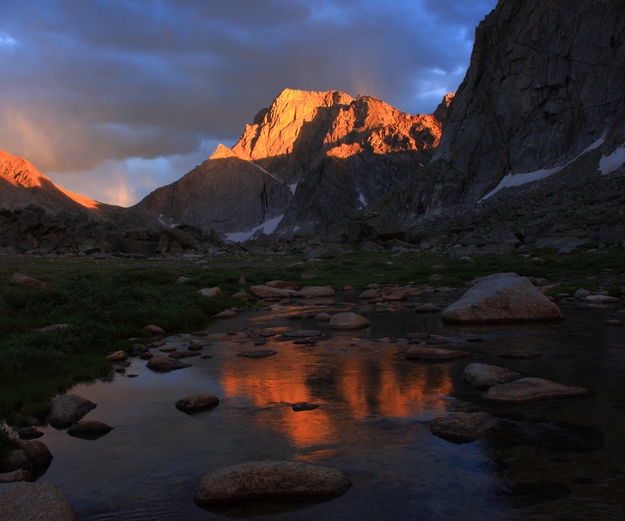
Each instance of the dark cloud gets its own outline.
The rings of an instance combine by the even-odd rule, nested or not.
[[[258,110],[267,105],[284,87],[374,95],[410,113],[432,111],[443,93],[455,90],[462,78],[468,61],[475,24],[493,8],[496,0],[357,0],[230,0],[226,2],[199,0],[5,0],[0,26],[0,68],[4,71],[0,99],[0,148],[28,157],[44,171],[71,172],[94,176],[113,160],[126,165],[131,157],[155,161],[171,157],[171,168],[180,168],[180,157],[196,158],[204,143],[219,141],[233,142]],[[172,179],[185,171],[171,171]]]

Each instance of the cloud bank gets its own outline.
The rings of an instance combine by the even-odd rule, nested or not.
[[[224,3],[201,0],[4,0],[0,24],[0,68],[4,71],[0,97],[0,149],[26,157],[62,186],[109,203],[132,204],[159,185],[173,181],[210,155],[217,142],[234,143],[245,125],[285,87],[312,90],[343,90],[353,95],[366,94],[376,96],[409,113],[431,112],[444,93],[456,90],[468,65],[475,25],[495,6],[495,0],[358,0],[230,0]]]

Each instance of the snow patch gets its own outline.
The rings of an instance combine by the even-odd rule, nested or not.
[[[368,203],[365,197],[362,193],[359,193],[358,200],[360,204],[360,207],[366,207]]]
[[[288,187],[290,190],[292,194],[294,194],[296,190],[298,183],[295,183],[288,185]]]
[[[225,236],[226,240],[234,242],[244,242],[260,232],[264,234],[272,234],[276,229],[278,225],[284,216],[285,215],[279,215],[279,216],[269,219],[260,225],[250,230],[243,232],[226,233]]]
[[[480,199],[478,202],[485,201],[500,191],[505,188],[520,186],[532,182],[544,179],[561,171],[576,161],[585,154],[601,146],[604,142],[606,138],[602,137],[595,141],[571,160],[564,165],[549,169],[543,169],[529,173],[509,174],[503,177],[497,187]]]
[[[618,148],[611,154],[607,156],[602,156],[602,157],[599,163],[599,168],[602,175],[607,175],[615,171],[625,164],[625,143],[619,148]]]

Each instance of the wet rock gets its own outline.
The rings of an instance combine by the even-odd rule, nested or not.
[[[166,353],[172,353],[176,351],[177,351],[177,347],[173,345],[164,345],[160,347],[159,346],[159,351]]]
[[[361,315],[351,312],[345,312],[343,313],[338,313],[332,316],[329,322],[328,327],[336,329],[346,329],[344,330],[359,329],[368,327],[369,321]]]
[[[300,402],[292,405],[292,409],[297,412],[304,411],[313,410],[318,409],[319,405],[311,403],[305,402]]]
[[[5,472],[9,472],[22,469],[39,473],[46,470],[51,462],[53,457],[47,446],[42,441],[18,441],[18,447],[10,452],[8,457],[0,463],[0,471]]]
[[[585,289],[581,288],[577,290],[576,290],[574,294],[574,297],[578,299],[580,299],[590,295],[591,294],[590,291],[589,291]]]
[[[558,320],[564,317],[557,305],[551,301],[525,277],[521,277],[514,273],[504,273],[487,276],[483,278],[463,295],[459,300],[444,310],[442,316],[443,320],[451,322],[470,323],[503,322],[550,320]]]
[[[213,394],[206,393],[198,395],[183,398],[174,403],[177,409],[190,414],[201,412],[214,408],[219,404],[219,398]]]
[[[424,303],[426,304],[422,304],[415,306],[414,311],[417,313],[436,313],[441,311],[441,307],[433,303]]]
[[[513,382],[495,385],[486,392],[485,397],[488,400],[504,404],[511,404],[524,403],[546,399],[558,399],[578,397],[588,395],[589,391],[583,388],[563,385],[541,378],[522,378]]]
[[[65,495],[54,484],[41,482],[31,483],[11,483],[0,485],[0,512],[6,521],[78,521],[76,514]]]
[[[15,272],[11,277],[10,281],[14,284],[26,287],[43,290],[48,289],[48,284],[36,278],[20,273]]]
[[[99,421],[88,420],[84,421],[81,421],[71,426],[67,431],[68,434],[74,437],[89,439],[97,439],[109,433],[114,428],[109,425]]]
[[[458,359],[463,357],[470,356],[469,352],[458,350],[454,350],[421,346],[416,346],[409,349],[405,352],[405,357],[410,360],[433,361],[448,361]]]
[[[300,289],[300,295],[306,297],[329,297],[335,295],[335,291],[332,287],[328,285],[329,286],[306,286]]]
[[[107,359],[113,362],[116,362],[123,361],[127,360],[128,356],[125,352],[120,350],[113,353],[107,356]]]
[[[431,431],[434,435],[455,443],[464,443],[474,441],[483,437],[498,425],[499,420],[487,413],[479,412],[477,413],[463,413],[437,416],[430,424]]]
[[[208,297],[214,297],[222,295],[222,290],[218,287],[214,287],[210,288],[203,288],[198,291],[198,292],[201,296]]]
[[[296,498],[312,498],[343,494],[352,484],[340,470],[301,462],[279,461],[260,461],[231,466],[209,473],[202,478],[195,492],[194,499],[199,505],[212,505],[264,499],[287,497]]]
[[[43,436],[43,433],[33,426],[25,427],[18,429],[17,433],[20,439],[25,440],[31,440],[39,438]]]
[[[190,364],[173,359],[168,356],[162,355],[155,355],[151,358],[150,358],[146,366],[150,369],[157,372],[167,372],[184,368],[191,367],[191,364]]]
[[[330,320],[331,319],[331,315],[330,314],[326,312],[321,312],[323,313],[319,313],[315,316],[315,320],[319,322],[326,322]]]
[[[263,285],[259,285],[250,287],[250,292],[256,296],[262,298],[286,298],[290,297],[299,296],[299,292],[294,290],[288,289],[274,288],[269,286]]]
[[[463,372],[462,376],[464,380],[472,386],[478,388],[487,388],[497,384],[501,384],[513,381],[523,377],[519,372],[488,364],[480,363],[472,363],[467,366]]]
[[[618,298],[605,295],[590,295],[583,298],[585,302],[596,304],[614,304],[619,302]]]
[[[282,289],[299,290],[301,286],[297,283],[280,280],[274,280],[266,283],[265,285],[269,287]]]
[[[282,333],[281,337],[292,338],[300,338],[317,337],[322,335],[322,332],[318,330],[296,330],[292,331],[289,331]]]
[[[226,309],[217,314],[212,318],[223,319],[228,319],[235,318],[237,315],[236,311],[235,311],[231,309]]]
[[[255,350],[245,351],[237,354],[241,357],[257,359],[269,357],[278,353],[274,350],[266,349],[262,349],[260,350]]]
[[[90,411],[96,407],[96,404],[86,399],[76,395],[67,394],[58,397],[54,399],[47,417],[48,423],[55,428],[59,429],[63,429],[68,427],[79,421],[83,417]]]
[[[242,299],[246,299],[251,297],[251,294],[244,290],[240,290],[238,291],[232,295],[234,299],[235,298]]]

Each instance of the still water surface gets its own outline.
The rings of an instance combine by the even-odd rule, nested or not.
[[[239,336],[224,336],[202,350],[213,359],[191,358],[192,367],[166,374],[151,373],[138,358],[127,371],[139,375],[135,379],[116,374],[113,381],[81,385],[71,391],[99,404],[86,418],[104,421],[115,427],[110,434],[93,441],[72,438],[64,432],[48,428],[44,438],[55,457],[43,480],[55,483],[68,495],[81,521],[138,520],[168,521],[226,519],[230,516],[254,516],[258,519],[295,520],[418,520],[423,521],[482,520],[624,520],[625,457],[625,336],[623,328],[603,324],[611,309],[568,309],[563,324],[457,328],[444,326],[437,316],[419,316],[409,310],[372,316],[370,329],[355,333],[332,333],[315,346],[298,345],[272,336],[265,347],[279,351],[274,357],[259,360],[237,357],[236,353],[255,346],[238,342]],[[278,512],[235,510],[215,513],[200,509],[192,502],[193,490],[202,475],[221,466],[266,459],[297,460],[338,467],[348,474],[354,485],[345,495],[329,501]],[[458,446],[431,435],[428,423],[435,415],[456,411],[484,411],[517,419],[567,422],[598,427],[606,434],[603,449],[575,454],[528,445],[498,449],[480,441]],[[472,361],[491,363],[593,390],[594,396],[578,400],[519,407],[492,407],[482,401],[480,393],[465,386],[460,377],[463,368]],[[473,356],[449,363],[428,364],[404,360],[394,343],[371,341],[383,337],[398,338],[417,331],[456,337],[479,335],[485,341],[468,344]],[[296,310],[284,308],[282,313],[256,312],[210,326],[210,333],[271,328],[278,332],[293,329],[324,329],[312,320],[288,320],[287,315]],[[215,393],[222,401],[211,411],[191,416],[174,409],[178,398],[206,392]],[[503,360],[496,353],[533,349],[542,355],[534,360]],[[289,405],[303,401],[321,404],[318,410],[294,412]],[[540,490],[555,485],[559,498],[541,497]],[[515,494],[518,484],[530,484],[531,494]],[[191,339],[182,335],[173,340],[185,344]]]

